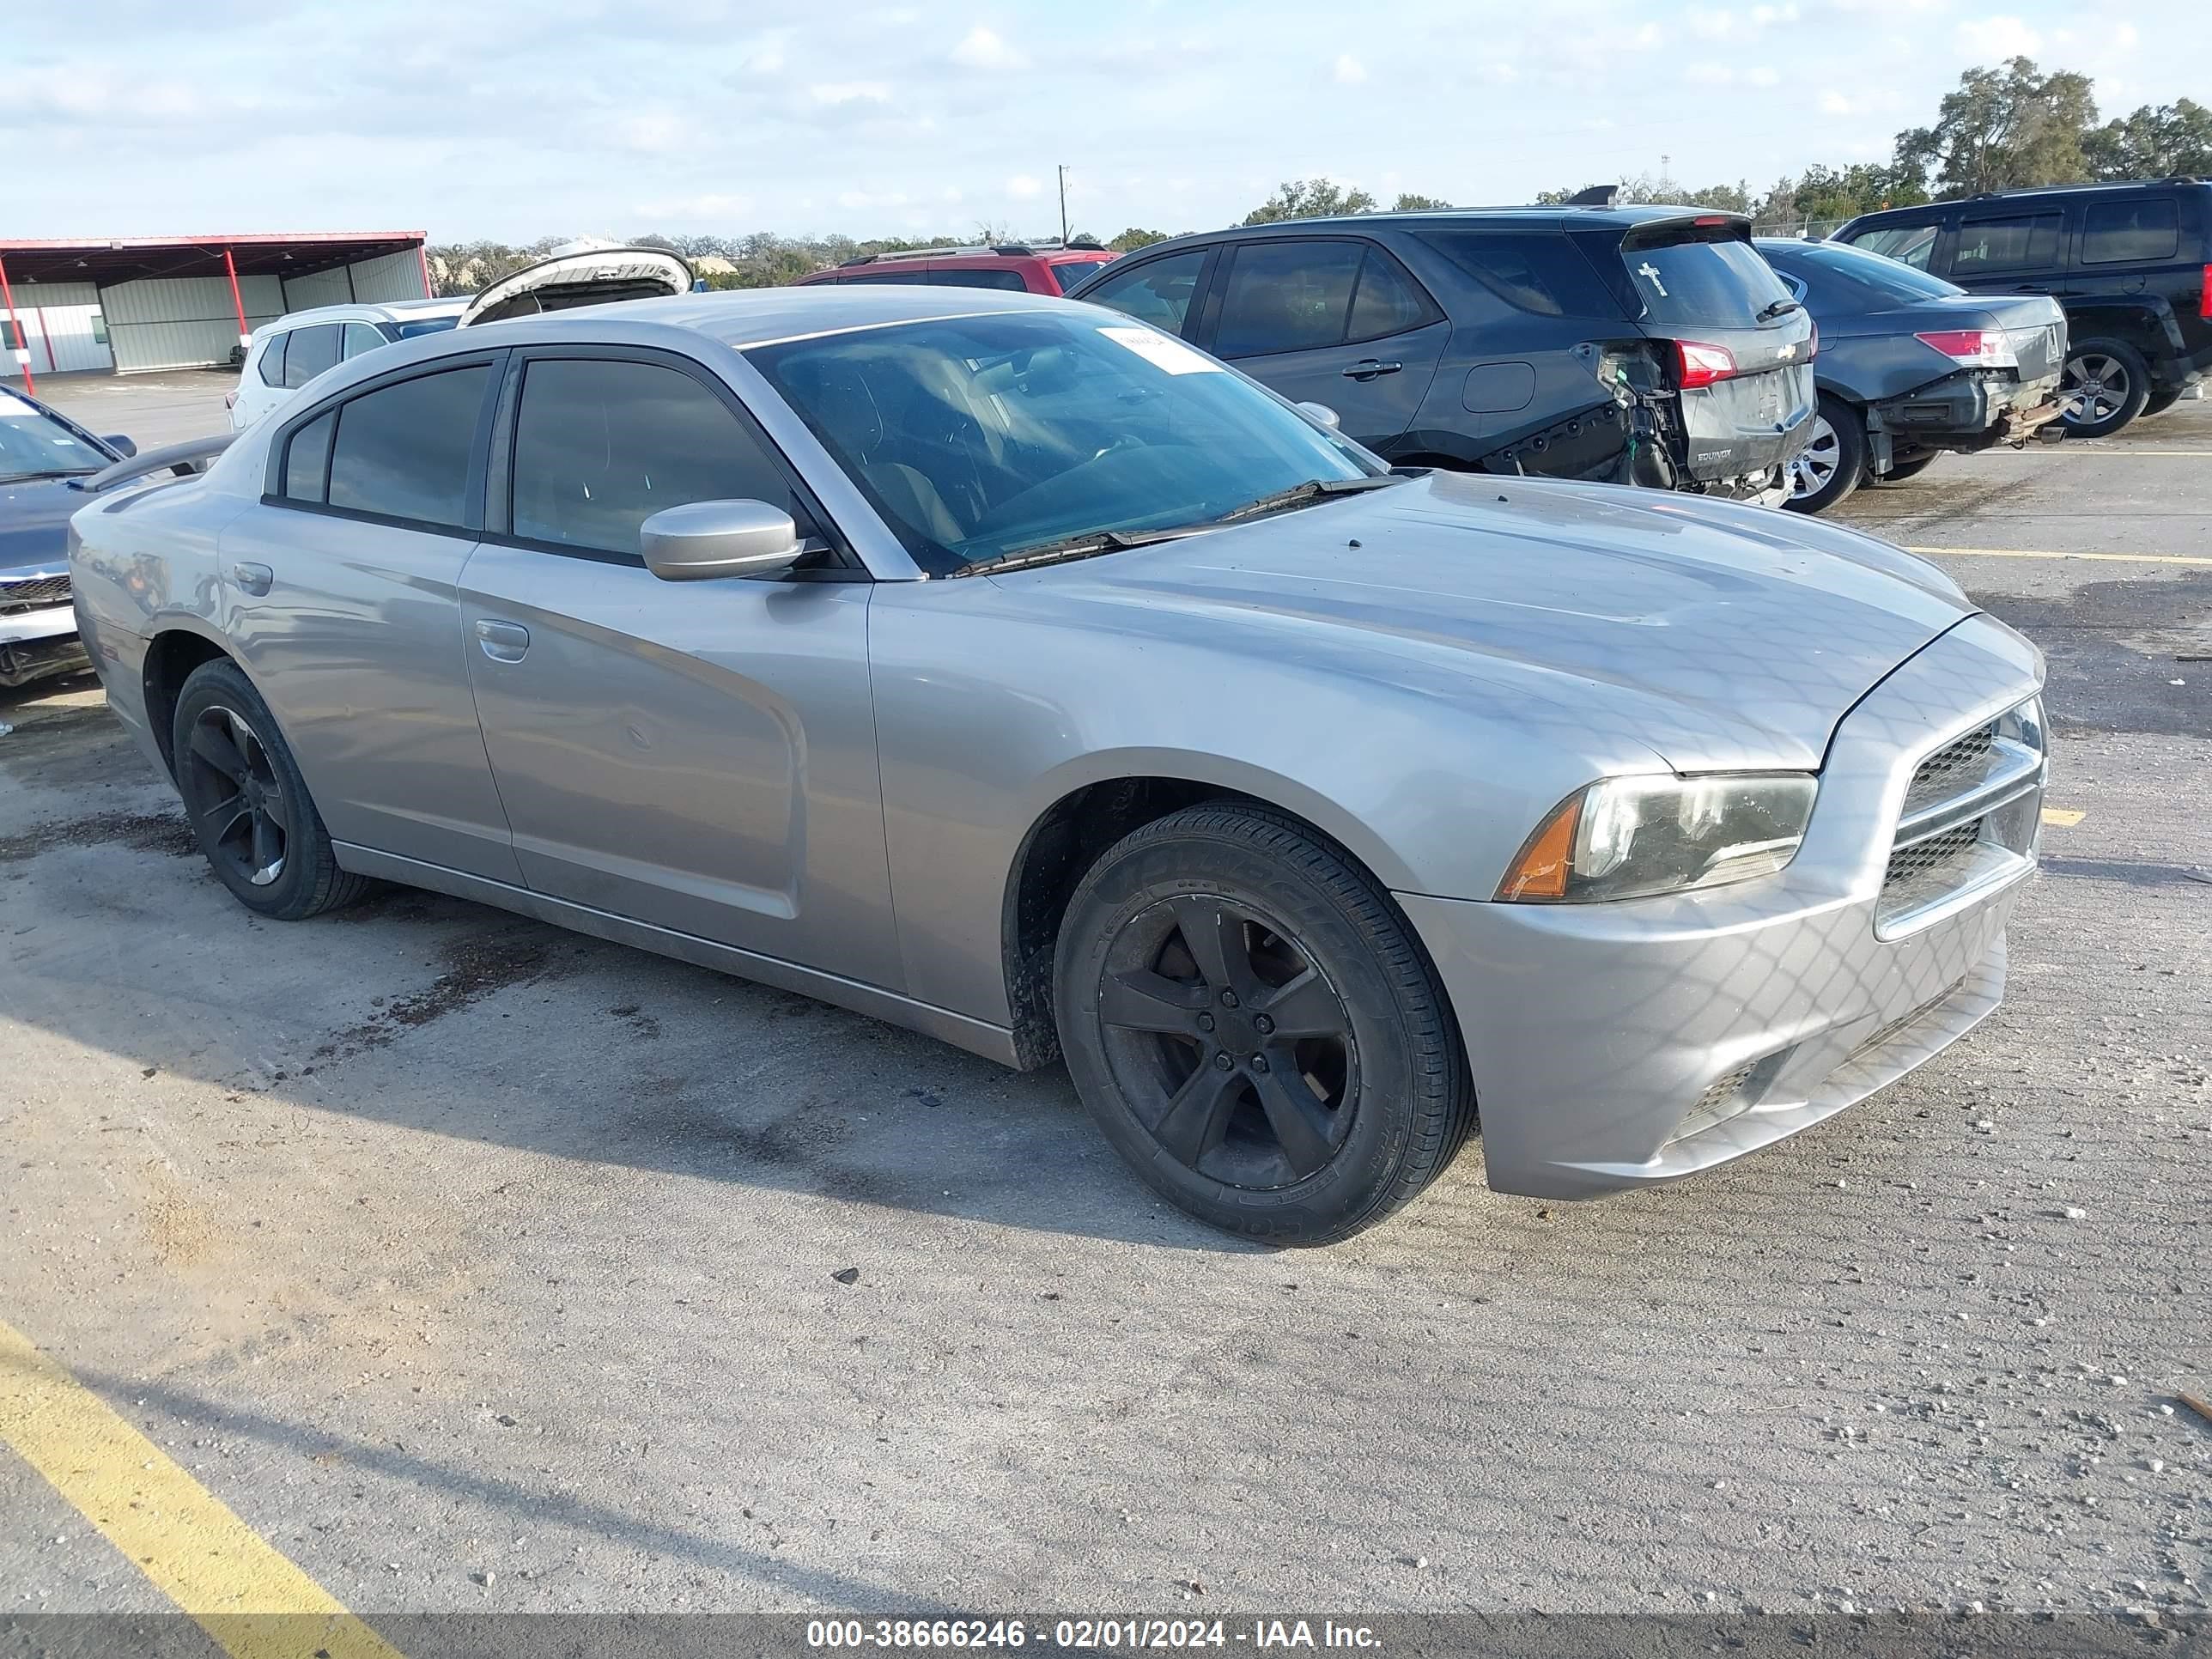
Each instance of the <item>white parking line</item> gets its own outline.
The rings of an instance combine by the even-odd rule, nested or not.
[[[2189,566],[2212,568],[2212,557],[2097,551],[2040,550],[1925,545],[1905,545],[1903,550],[1922,556],[1938,555],[2042,560],[2078,560]]]

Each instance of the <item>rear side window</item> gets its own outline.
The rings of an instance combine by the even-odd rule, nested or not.
[[[930,270],[921,280],[934,285],[1026,291],[1026,284],[1018,271],[1009,269],[957,268],[937,268]]]
[[[326,499],[330,450],[337,418],[335,410],[320,416],[295,432],[289,441],[283,473],[282,494],[290,500],[321,504]]]
[[[1939,228],[1936,223],[1884,226],[1861,232],[1850,238],[1846,245],[1873,253],[1882,255],[1923,270],[1928,270]]]
[[[465,526],[470,459],[490,369],[484,364],[424,375],[379,388],[340,405],[329,465],[328,504],[447,529]]]
[[[1960,226],[1951,267],[1954,273],[1971,276],[1990,271],[2056,265],[2062,216],[2057,213],[1967,222]]]
[[[1218,356],[1229,359],[1335,346],[1342,343],[1363,254],[1362,245],[1355,241],[1312,240],[1251,243],[1235,247],[1213,349]]]
[[[2170,197],[2106,201],[2089,204],[2083,216],[2079,257],[2081,264],[2149,263],[2176,258],[2179,251],[2179,202]]]
[[[1662,325],[1692,324],[1745,327],[1754,326],[1759,313],[1775,302],[1791,297],[1774,271],[1747,241],[1728,239],[1713,240],[1678,240],[1658,246],[1625,245],[1620,256],[1643,303],[1644,319]]]
[[[1084,297],[1086,301],[1115,308],[1171,334],[1182,334],[1207,256],[1206,250],[1199,248],[1120,267]]]
[[[300,387],[340,361],[341,327],[334,324],[294,330],[289,336],[285,363],[283,385],[289,388]]]
[[[1498,297],[1519,311],[1544,316],[1619,319],[1622,308],[1597,277],[1586,258],[1564,234],[1535,233],[1493,234],[1477,231],[1445,231],[1423,234],[1421,239]]]
[[[875,285],[912,283],[920,284],[931,279],[919,268],[911,270],[874,271],[861,271],[836,278],[840,283]]]
[[[528,540],[640,559],[639,527],[647,517],[667,507],[707,500],[760,500],[790,512],[803,535],[810,532],[810,519],[780,466],[724,402],[688,374],[671,368],[634,361],[547,359],[531,362],[526,368],[514,436],[512,516],[513,534]]]
[[[270,337],[264,345],[258,372],[264,383],[272,387],[282,388],[284,385],[284,365],[289,333],[278,333]]]

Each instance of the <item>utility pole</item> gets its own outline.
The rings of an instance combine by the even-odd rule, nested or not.
[[[1066,169],[1064,164],[1059,164],[1056,168],[1058,178],[1061,240],[1063,246],[1069,238],[1069,225],[1066,208]]]

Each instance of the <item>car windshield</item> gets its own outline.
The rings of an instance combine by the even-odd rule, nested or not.
[[[384,325],[384,331],[393,340],[402,340],[447,331],[455,327],[459,317],[456,314],[417,320],[406,320]]]
[[[1776,267],[1805,283],[1814,301],[1846,310],[1876,311],[1965,293],[1960,287],[1893,259],[1839,243],[1792,248],[1775,255]]]
[[[1662,246],[1624,246],[1621,256],[1644,308],[1644,320],[1662,325],[1688,324],[1747,326],[1775,301],[1791,297],[1769,265],[1747,241],[1732,239],[1674,241]]]
[[[76,474],[97,471],[110,465],[109,457],[43,412],[11,394],[0,395],[0,483],[33,477]]]
[[[1102,265],[1111,261],[1103,256],[1096,259],[1057,261],[1048,266],[1061,293],[1071,291]]]
[[[1201,526],[1301,484],[1361,479],[1378,473],[1373,459],[1213,360],[1146,325],[1069,311],[988,313],[848,331],[754,348],[746,355],[811,429],[925,569],[936,575],[1078,538]]]

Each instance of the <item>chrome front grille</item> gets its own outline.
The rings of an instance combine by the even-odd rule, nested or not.
[[[7,614],[67,604],[70,598],[70,578],[65,574],[0,580],[0,614]]]
[[[2002,884],[2030,866],[2035,845],[2045,764],[2039,704],[2033,701],[1942,745],[1918,764],[1905,792],[1875,914],[1876,933],[1890,937],[1930,920],[1970,895]]]

